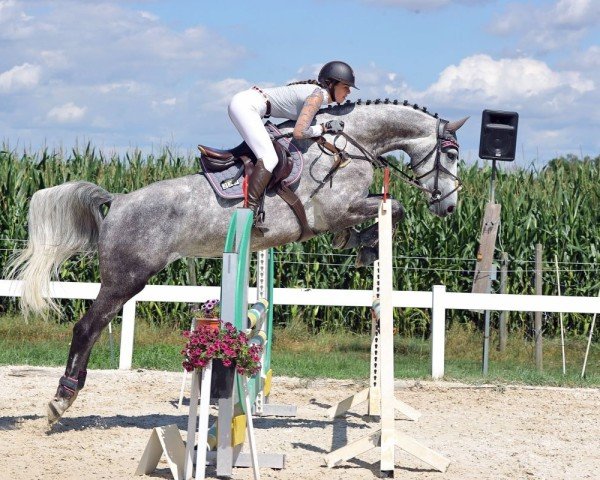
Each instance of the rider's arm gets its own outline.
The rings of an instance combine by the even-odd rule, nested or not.
[[[310,126],[316,114],[320,109],[324,99],[322,89],[316,88],[311,95],[308,96],[305,101],[296,123],[293,133],[293,137],[296,139],[302,139],[316,137],[322,135],[323,131],[323,127],[319,125]]]

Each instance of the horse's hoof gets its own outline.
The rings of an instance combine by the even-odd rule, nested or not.
[[[351,227],[335,233],[332,242],[334,248],[339,249],[348,249],[357,247],[361,242],[360,233],[356,229]]]
[[[350,237],[350,229],[345,229],[343,230],[335,233],[332,240],[332,246],[337,249],[343,249],[346,244],[347,244]]]
[[[62,398],[56,397],[48,403],[47,408],[47,414],[48,424],[51,426],[59,420],[67,409],[69,408],[77,396],[77,391],[73,396],[69,398]]]
[[[358,267],[368,266],[374,263],[378,258],[378,248],[370,247],[362,247],[359,251],[356,259],[355,266]]]

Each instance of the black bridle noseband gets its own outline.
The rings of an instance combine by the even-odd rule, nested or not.
[[[360,159],[369,161],[374,167],[379,168],[389,167],[399,174],[399,178],[406,183],[428,193],[431,197],[430,204],[439,203],[457,191],[462,187],[462,182],[459,177],[448,170],[441,162],[441,154],[449,149],[454,149],[458,150],[459,146],[454,134],[446,130],[447,121],[438,119],[437,128],[437,140],[431,151],[415,164],[408,167],[413,172],[429,160],[431,156],[435,154],[434,164],[431,170],[417,176],[408,174],[390,162],[381,155],[377,156],[368,151],[358,142],[346,133],[342,131],[336,135],[333,145],[329,144],[323,140],[319,145],[322,151],[327,154],[339,155],[344,159]],[[439,174],[445,174],[455,180],[455,188],[443,196],[439,188]],[[339,137],[343,137],[363,154],[355,155],[347,153],[344,148],[340,149],[336,146],[336,142]],[[435,174],[433,190],[422,185],[421,180],[433,173]],[[335,171],[331,170],[324,182],[331,177]],[[342,162],[337,162],[336,171]],[[325,152],[325,148],[330,151]]]

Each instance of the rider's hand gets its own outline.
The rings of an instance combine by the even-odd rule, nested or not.
[[[323,133],[328,133],[335,134],[340,133],[344,130],[344,124],[343,120],[333,119],[322,124],[323,129]]]

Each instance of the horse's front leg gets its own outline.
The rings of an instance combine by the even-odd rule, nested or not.
[[[356,266],[366,266],[372,264],[378,257],[378,250],[377,246],[379,237],[378,224],[376,223],[360,231],[351,226],[334,234],[333,243],[334,247],[342,249],[359,248],[359,251],[357,255]],[[372,195],[359,202],[354,203],[349,210],[354,225],[360,224],[377,217],[382,197],[382,195]],[[400,202],[391,198],[389,200],[392,204],[392,227],[394,232],[396,226],[404,217],[404,210]]]

